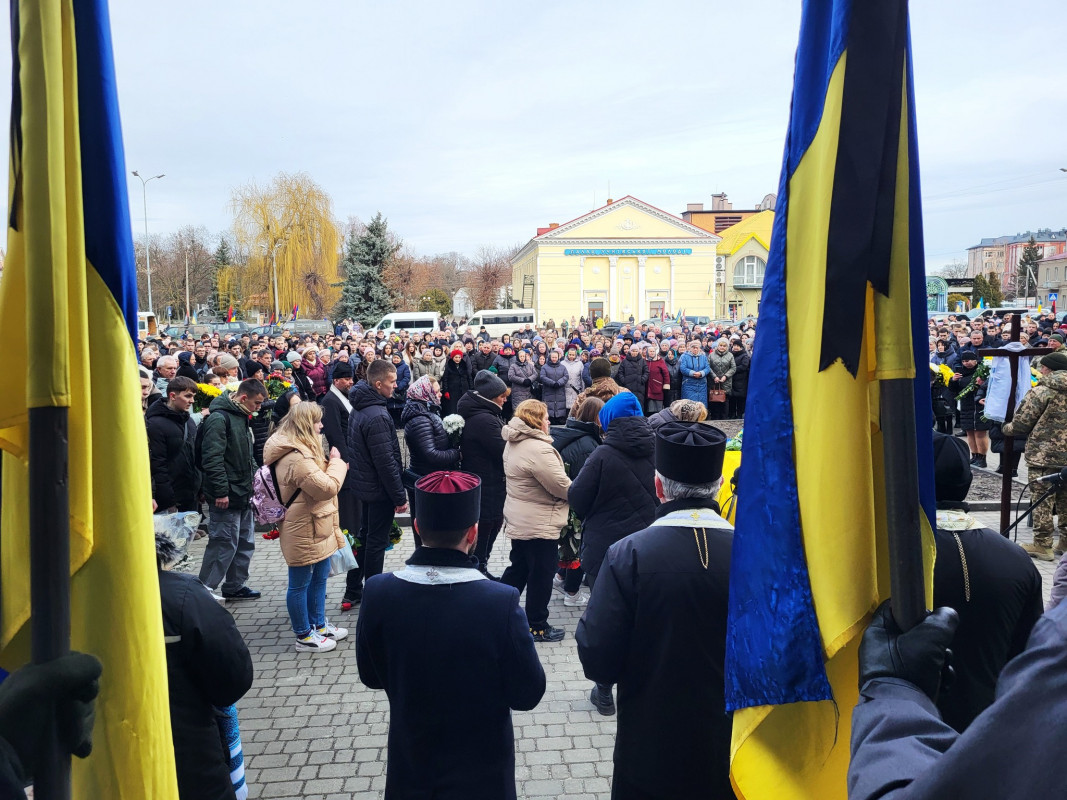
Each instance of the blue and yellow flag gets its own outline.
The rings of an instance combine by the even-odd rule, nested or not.
[[[9,670],[27,661],[30,623],[28,492],[28,409],[46,407],[68,407],[71,559],[71,647],[97,656],[103,664],[91,757],[74,762],[73,782],[75,798],[177,800],[177,789],[170,725],[162,618],[154,546],[149,467],[133,341],[137,331],[137,292],[109,22],[105,0],[11,0],[13,62],[8,249],[0,296],[0,336],[13,350],[26,355],[22,368],[5,370],[5,390],[0,393],[0,447],[3,451],[2,519],[0,531],[0,660]]]
[[[788,133],[754,354],[738,488],[739,497],[732,559],[726,673],[727,706],[734,711],[731,776],[739,796],[746,800],[845,799],[851,712],[858,698],[857,655],[859,639],[872,610],[888,595],[889,580],[879,380],[913,379],[928,599],[932,590],[934,501],[923,252],[917,150],[906,0],[804,0]]]

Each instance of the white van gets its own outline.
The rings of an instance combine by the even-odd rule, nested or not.
[[[465,324],[471,327],[473,334],[477,335],[481,326],[485,327],[488,334],[495,338],[506,334],[510,335],[525,329],[527,324],[536,329],[536,311],[532,309],[499,309],[476,311]]]
[[[436,312],[398,312],[387,314],[373,329],[382,330],[388,333],[406,330],[410,333],[435,332],[439,327],[440,314]]]

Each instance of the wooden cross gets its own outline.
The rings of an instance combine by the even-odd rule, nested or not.
[[[1015,400],[1019,377],[1018,373],[1019,359],[1025,357],[1041,357],[1054,351],[1050,348],[1029,348],[1017,351],[1012,351],[999,348],[981,348],[976,353],[981,357],[1005,358],[1009,360],[1011,379],[1009,399],[1003,425],[1013,420],[1016,404]],[[1000,530],[1005,531],[1010,523],[1012,474],[1012,467],[1014,460],[1014,437],[1005,435],[1001,457],[1002,482]],[[1030,313],[1030,309],[1019,309],[1006,313],[1002,324],[1011,324],[1010,342],[1018,342],[1021,329],[1022,315]]]

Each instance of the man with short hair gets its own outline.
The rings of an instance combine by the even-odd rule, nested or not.
[[[177,357],[169,355],[164,355],[159,357],[156,362],[153,377],[157,390],[162,394],[166,393],[168,384],[176,377],[179,364]]]
[[[368,579],[356,634],[356,654],[360,680],[368,687],[387,691],[390,708],[386,796],[460,798],[464,800],[512,800],[516,798],[514,740],[511,710],[531,710],[540,702],[546,687],[546,679],[514,587],[485,579],[470,556],[478,536],[480,480],[466,472],[432,472],[415,483],[417,515],[413,523],[423,542],[401,571]],[[428,656],[434,665],[427,670]]]
[[[157,502],[157,513],[198,510],[198,494],[200,486],[200,476],[195,461],[195,447],[196,427],[189,414],[197,390],[196,383],[187,377],[177,376],[166,387],[166,400],[152,403],[145,415],[146,430],[148,438],[153,499]]]
[[[734,798],[728,774],[732,716],[725,709],[724,672],[732,526],[720,516],[716,498],[720,484],[727,437],[717,428],[694,422],[667,422],[657,430],[655,491],[662,502],[656,512],[657,522],[612,544],[600,569],[586,610],[576,630],[578,653],[587,678],[599,684],[618,686],[619,720],[615,743],[612,797],[616,800],[653,798]]]
[[[338,495],[338,518],[341,529],[354,537],[358,535],[361,524],[361,503],[355,489],[355,478],[347,436],[352,405],[347,396],[354,383],[352,366],[344,361],[339,361],[334,367],[330,389],[320,401],[323,408],[323,433],[330,447],[334,447],[349,467],[344,483]],[[350,610],[353,604],[350,598],[358,596],[361,588],[361,578],[358,569],[348,571],[346,592],[342,602],[342,611]]]
[[[395,427],[386,402],[393,395],[397,380],[396,368],[389,360],[379,359],[369,363],[365,379],[356,384],[349,394],[352,410],[349,418],[347,442],[351,464],[356,474],[354,485],[357,496],[362,503],[359,554],[357,572],[346,588],[345,600],[353,605],[361,603],[363,580],[383,572],[385,553],[395,514],[407,512],[407,496],[401,480],[402,458]]]
[[[199,577],[212,592],[221,584],[222,597],[235,600],[259,598],[261,593],[246,586],[251,558],[255,548],[253,515],[250,503],[256,466],[253,454],[253,438],[249,423],[251,415],[259,410],[267,395],[265,386],[255,379],[241,382],[235,393],[225,391],[211,402],[209,415],[202,421],[197,434],[197,459],[203,475],[203,492],[209,504],[209,538]]]

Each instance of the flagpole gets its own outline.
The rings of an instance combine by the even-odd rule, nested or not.
[[[31,649],[32,661],[39,665],[70,653],[70,561],[68,463],[68,407],[41,407],[29,409],[29,515],[30,549]],[[34,797],[38,800],[68,800],[71,796],[71,757],[60,745],[58,730],[53,729],[53,736],[43,744],[40,768],[34,778]]]
[[[921,513],[916,443],[917,439],[914,406],[914,388],[912,378],[879,380],[880,398],[880,412],[886,492],[886,509],[890,567],[890,578],[893,616],[901,630],[910,630],[926,616],[925,582],[922,552]]]

